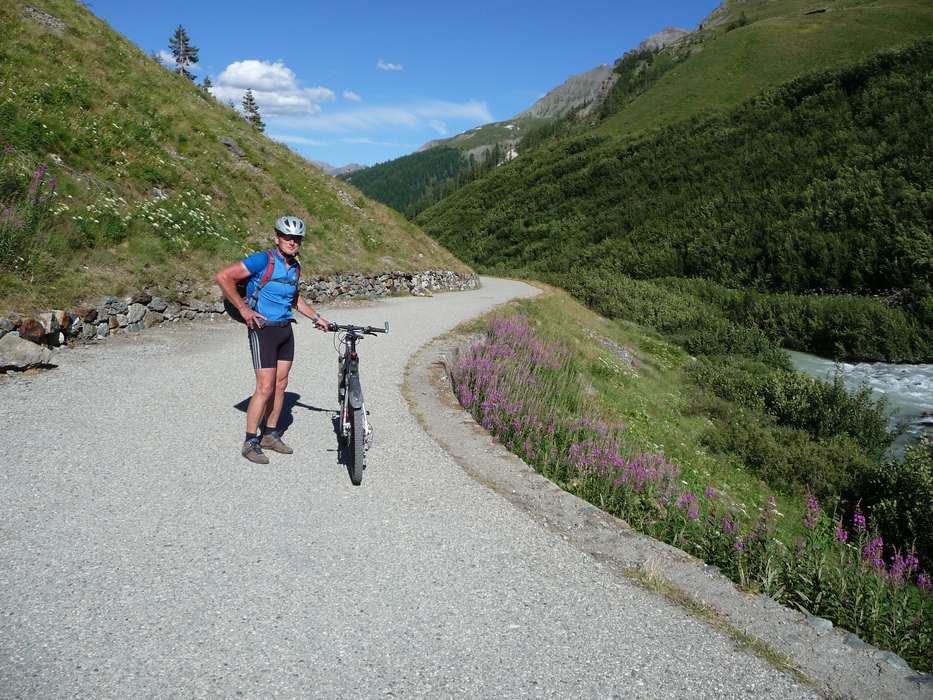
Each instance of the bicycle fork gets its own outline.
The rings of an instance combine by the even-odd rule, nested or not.
[[[369,423],[358,372],[358,357],[355,352],[350,352],[349,357],[340,356],[341,368],[343,375],[341,386],[342,395],[340,396],[342,413],[341,420],[341,431],[344,439],[349,439],[351,426],[351,411],[359,409],[363,418],[364,432],[364,440],[366,447],[370,445],[372,438],[372,429]]]

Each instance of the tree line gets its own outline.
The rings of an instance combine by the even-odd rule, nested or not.
[[[486,150],[480,158],[472,154],[468,157],[457,149],[446,146],[435,147],[361,170],[339,176],[339,178],[352,184],[369,197],[389,206],[404,214],[409,219],[486,174],[508,159],[508,149],[499,143],[495,143]]]

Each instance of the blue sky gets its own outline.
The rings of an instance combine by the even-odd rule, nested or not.
[[[167,51],[170,38],[180,24],[199,51],[199,64],[192,69],[198,83],[209,75],[218,99],[239,105],[247,88],[252,89],[269,137],[289,145],[304,157],[340,167],[352,163],[372,165],[410,154],[431,140],[453,136],[480,125],[512,118],[570,77],[614,60],[666,26],[692,29],[718,5],[720,0],[580,0],[549,5],[539,0],[477,0],[466,4],[423,0],[310,2],[295,0],[160,0],[153,2],[90,0],[88,8],[147,53]]]

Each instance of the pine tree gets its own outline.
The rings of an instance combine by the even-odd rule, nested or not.
[[[198,63],[198,55],[199,49],[191,45],[189,38],[183,26],[179,25],[169,43],[169,47],[176,62],[176,72],[186,76],[190,80],[194,81],[194,75],[187,70],[187,66]]]
[[[262,121],[259,113],[259,109],[252,93],[251,89],[247,89],[241,104],[243,111],[245,120],[258,131],[264,131],[265,125]]]

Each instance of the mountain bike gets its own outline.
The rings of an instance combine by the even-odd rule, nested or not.
[[[361,485],[363,470],[365,466],[365,452],[372,443],[372,430],[364,402],[359,373],[360,359],[357,350],[357,345],[365,336],[388,332],[389,325],[387,321],[384,328],[365,326],[343,325],[331,323],[327,329],[336,334],[334,343],[338,354],[338,402],[340,406],[337,429],[339,438],[348,449],[348,465],[352,485]]]

